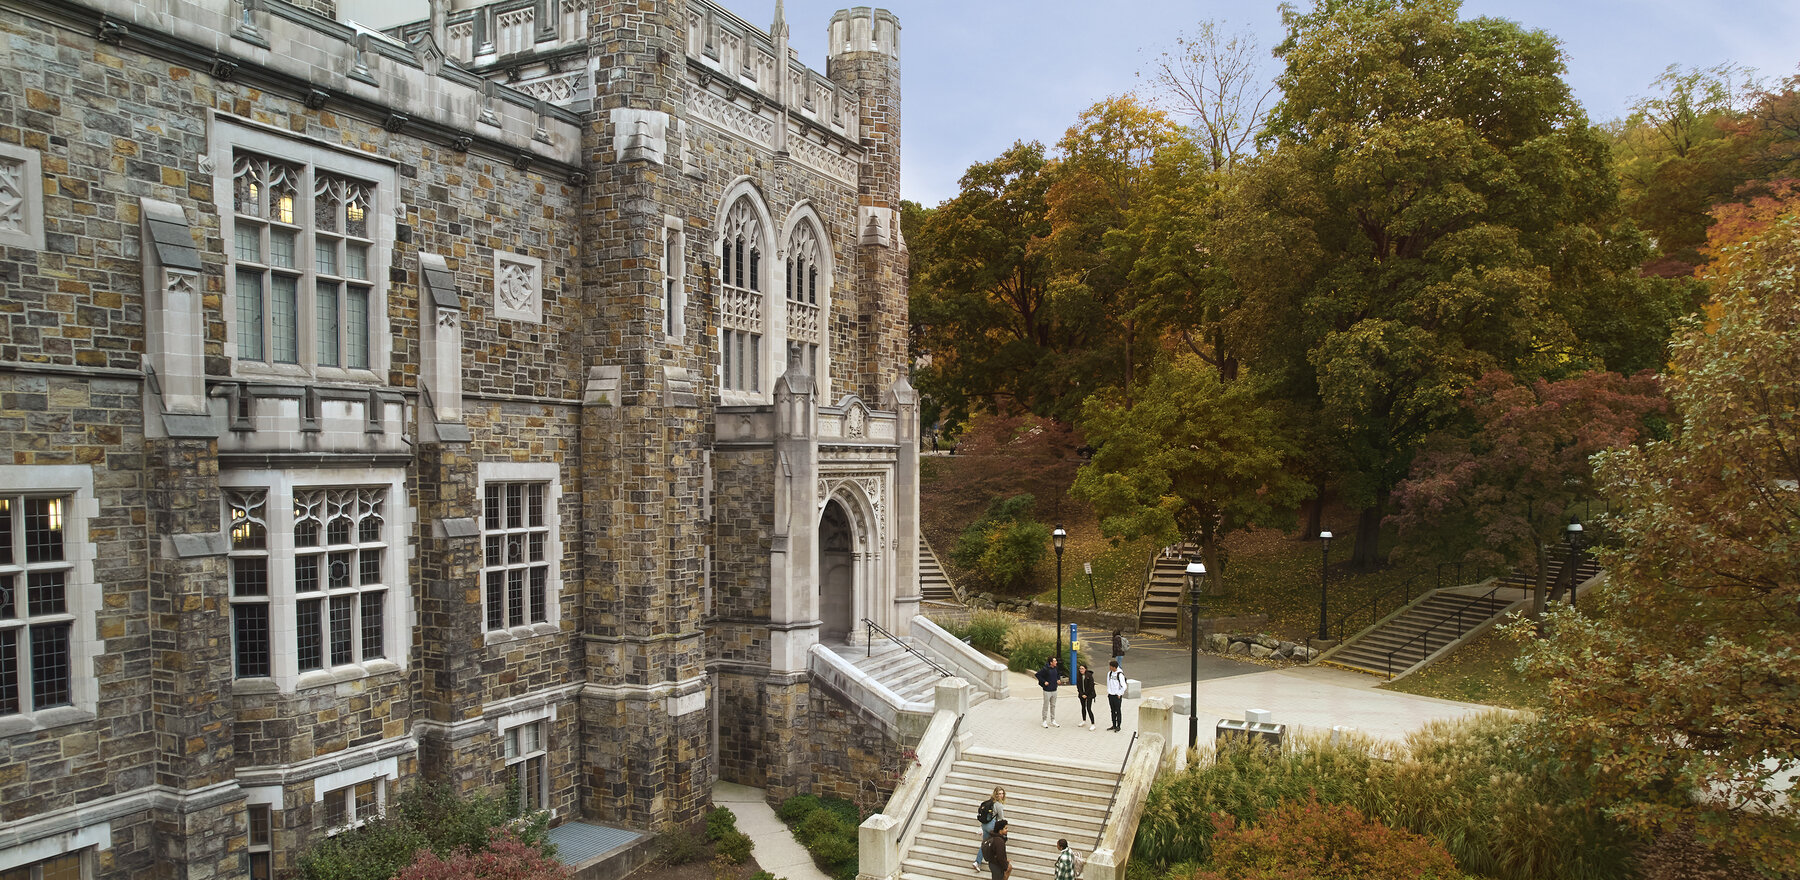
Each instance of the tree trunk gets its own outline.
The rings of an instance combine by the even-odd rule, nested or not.
[[[1322,517],[1324,502],[1324,489],[1323,485],[1317,485],[1315,497],[1303,504],[1304,522],[1300,538],[1306,541],[1316,540],[1322,528]]]
[[[1357,533],[1353,551],[1352,564],[1357,571],[1372,571],[1379,567],[1381,562],[1379,551],[1380,527],[1385,515],[1388,495],[1385,490],[1378,493],[1376,501],[1373,505],[1366,507],[1360,512]]]

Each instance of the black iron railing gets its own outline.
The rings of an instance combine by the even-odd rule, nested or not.
[[[953,724],[950,734],[931,769],[921,784],[911,809],[896,838],[896,843],[904,841],[918,813],[919,807],[926,802],[931,790],[931,782],[941,769],[945,757],[955,749],[960,724],[965,716],[959,715]]]
[[[1394,656],[1411,648],[1414,643],[1424,639],[1422,658],[1431,654],[1429,636],[1441,626],[1454,620],[1456,624],[1456,634],[1446,639],[1446,643],[1460,637],[1470,629],[1492,615],[1491,611],[1476,617],[1471,617],[1469,627],[1464,627],[1465,614],[1478,605],[1486,606],[1488,602],[1504,584],[1497,582],[1488,592],[1479,597],[1470,598],[1457,608],[1454,615],[1447,615],[1402,645],[1387,652],[1386,661],[1388,679],[1393,679],[1393,662]]]
[[[907,652],[917,657],[939,673],[943,677],[950,677],[952,673],[896,636],[881,627],[868,618],[863,618],[862,622],[872,633],[878,633],[892,641]],[[866,656],[872,656],[873,634],[868,639]]]
[[[1391,587],[1372,597],[1354,609],[1340,616],[1327,632],[1340,641],[1344,638],[1347,631],[1354,632],[1373,624],[1392,610],[1410,603],[1414,597],[1413,588],[1420,575],[1415,574],[1400,584]],[[1367,616],[1367,622],[1354,628],[1349,625],[1360,616]],[[1402,594],[1402,600],[1397,604],[1386,601],[1396,593]]]
[[[1119,781],[1115,783],[1105,814],[1100,825],[1100,829],[1096,836],[1094,845],[1090,850],[1090,854],[1099,847],[1115,805],[1119,789],[1122,785],[1125,769],[1130,759],[1139,735],[1139,731],[1133,731],[1133,735],[1128,745],[1125,757],[1122,761],[1119,774]]]

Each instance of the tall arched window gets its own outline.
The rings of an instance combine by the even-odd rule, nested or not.
[[[763,389],[761,364],[763,355],[762,248],[763,226],[749,198],[739,198],[727,214],[722,230],[720,351],[721,359],[721,388],[732,391],[759,392]]]
[[[802,222],[795,226],[787,247],[786,280],[787,344],[795,347],[808,374],[820,379],[819,353],[823,342],[823,317],[819,299],[821,275],[821,243],[815,226],[810,222]]]

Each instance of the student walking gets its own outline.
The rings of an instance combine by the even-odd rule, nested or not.
[[[1051,656],[1045,665],[1036,673],[1037,681],[1043,691],[1042,727],[1061,727],[1055,719],[1056,693],[1061,675],[1057,657]]]
[[[1122,665],[1124,655],[1126,650],[1126,641],[1120,630],[1116,629],[1112,633],[1112,659]]]
[[[1054,880],[1074,880],[1075,874],[1075,862],[1074,855],[1066,839],[1059,839],[1057,843],[1059,851],[1054,867]]]
[[[1122,701],[1127,689],[1125,676],[1117,659],[1109,662],[1109,670],[1107,680],[1107,692],[1111,714],[1111,731],[1118,732],[1122,727]]]
[[[986,859],[990,873],[991,880],[1010,880],[1011,864],[1007,852],[1008,821],[999,819],[995,824],[994,833],[983,846]]]
[[[1096,683],[1092,670],[1084,663],[1078,665],[1078,674],[1076,678],[1076,688],[1082,714],[1082,721],[1087,722],[1090,731],[1097,729],[1097,722],[1094,714],[1093,703],[1096,697]]]
[[[982,827],[982,843],[978,848],[977,855],[972,864],[976,872],[981,874],[985,869],[985,860],[984,855],[987,842],[993,835],[998,824],[1004,821],[1005,816],[1004,805],[1006,798],[1006,789],[997,785],[993,790],[989,799],[978,806],[977,818]]]

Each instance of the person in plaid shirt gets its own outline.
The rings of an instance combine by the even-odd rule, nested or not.
[[[1054,866],[1054,880],[1074,880],[1075,874],[1074,855],[1066,839],[1059,839],[1057,843],[1060,851]]]

